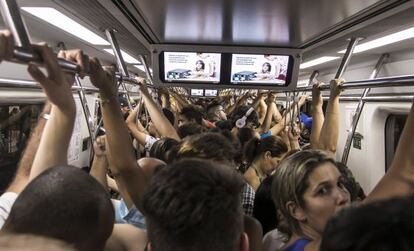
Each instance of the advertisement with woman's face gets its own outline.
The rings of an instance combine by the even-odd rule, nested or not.
[[[287,70],[289,62],[289,56],[279,55],[265,55],[243,54],[232,54],[231,82],[234,84],[243,83],[254,83],[278,85],[282,86],[286,84],[286,78]]]
[[[221,57],[221,53],[200,53],[178,52],[164,52],[164,77],[165,81],[172,82],[209,82],[216,83],[220,82]]]

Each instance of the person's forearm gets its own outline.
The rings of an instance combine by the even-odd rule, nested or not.
[[[31,170],[36,153],[39,146],[40,140],[44,129],[46,124],[46,119],[42,118],[43,114],[49,114],[51,109],[51,104],[48,102],[46,102],[40,117],[39,118],[35,128],[28,141],[25,149],[23,152],[22,157],[19,162],[17,169],[16,174],[12,182],[6,191],[9,192],[14,192],[18,194],[22,191],[27,184],[28,183]]]
[[[274,111],[276,108],[276,104],[272,102],[273,103],[268,104],[266,111],[265,119],[264,120],[260,128],[261,130],[261,132],[267,132],[270,128]]]
[[[107,154],[111,169],[117,171],[124,182],[127,192],[130,196],[138,209],[142,210],[142,199],[147,183],[143,171],[139,168],[135,158],[132,142],[131,138],[130,138],[126,124],[119,109],[119,102],[115,95],[106,96],[105,92],[101,92],[101,96],[104,101],[102,105],[102,110],[105,127],[107,132],[106,136],[107,150]]]
[[[97,156],[95,155],[93,159],[92,168],[91,166],[90,175],[93,177],[106,189],[104,190],[108,190],[108,186],[106,176],[108,166],[108,162],[106,156]]]
[[[175,129],[164,115],[162,112],[152,99],[149,94],[143,94],[144,101],[147,108],[149,114],[154,124],[161,136],[165,137],[169,137],[177,140],[181,140],[180,139]]]
[[[30,180],[31,180],[50,167],[57,165],[67,165],[67,153],[73,130],[76,113],[76,107],[73,102],[73,107],[67,107],[63,110],[56,106],[52,105],[50,116],[50,118],[47,122],[42,136],[39,145],[36,155],[34,159],[32,169],[30,175]]]
[[[339,122],[340,118],[339,109],[339,95],[337,96],[331,96],[329,100],[327,108],[326,117],[322,125],[320,137],[319,141],[321,149],[329,152],[335,155],[339,136]]]
[[[263,123],[264,120],[267,112],[267,106],[264,100],[261,100],[260,102],[258,114],[259,116],[259,122],[262,123]]]
[[[320,136],[323,124],[324,124],[324,116],[321,102],[312,102],[312,119],[313,117],[310,139],[311,148],[314,149],[320,149],[320,144],[319,139],[320,141]]]

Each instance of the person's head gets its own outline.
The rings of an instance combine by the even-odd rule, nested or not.
[[[236,121],[244,117],[250,108],[250,107],[243,105],[241,106],[237,106],[231,115],[230,119],[232,122],[234,128],[236,125]],[[248,117],[247,115],[245,126],[243,127],[253,128],[253,129],[258,127],[260,124],[258,114],[256,111],[252,111]]]
[[[61,241],[54,239],[39,236],[31,235],[24,235],[18,234],[20,235],[11,234],[13,235],[5,235],[0,237],[0,251],[77,251],[73,247]]]
[[[298,152],[282,160],[275,172],[274,177],[274,183],[272,186],[272,197],[283,218],[288,224],[292,232],[310,238],[316,238],[322,235],[326,225],[327,221],[341,209],[350,204],[350,196],[344,185],[344,179],[338,169],[334,160],[321,151],[311,150]]]
[[[179,142],[177,140],[170,138],[160,138],[162,139],[156,141],[152,146],[149,153],[149,157],[156,158],[163,161],[167,162],[169,161],[169,157],[170,151],[174,148],[179,146]]]
[[[205,133],[193,136],[192,136],[183,142],[177,154],[177,159],[190,158],[198,158],[211,160],[232,165],[236,154],[234,147],[230,141],[225,137],[219,133]]]
[[[272,68],[270,63],[266,62],[262,65],[262,73],[269,73],[271,72],[271,68]]]
[[[259,167],[265,174],[269,175],[275,170],[279,163],[287,152],[288,152],[288,148],[286,144],[280,137],[276,136],[270,136],[262,139],[256,138],[251,139],[245,146],[244,151],[244,157],[248,163],[252,163]]]
[[[329,221],[323,234],[320,250],[323,251],[392,251],[396,250],[401,251],[409,251],[414,250],[414,201],[412,196],[407,198],[395,198],[388,200],[375,202],[345,209]]]
[[[271,189],[273,180],[273,176],[269,176],[262,181],[255,194],[253,213],[254,218],[255,218],[261,223],[263,231],[263,235],[272,230],[276,228],[278,224],[277,214],[277,210],[272,200],[272,196]]]
[[[186,123],[181,125],[177,130],[177,132],[180,138],[183,139],[189,136],[196,135],[202,133],[203,129],[204,128],[200,125],[196,123],[192,122],[188,123]]]
[[[243,214],[241,204],[241,195],[243,184],[241,177],[235,172],[216,163],[206,160],[186,159],[175,163],[159,171],[151,180],[143,199],[143,207],[146,218],[150,251],[162,251],[166,250],[173,251],[183,250],[190,251],[210,251],[245,250],[249,247],[243,232]]]
[[[336,164],[341,174],[344,179],[344,184],[346,188],[350,194],[351,201],[361,201],[366,198],[363,190],[359,183],[356,181],[351,171],[347,166],[340,162],[337,162]]]
[[[174,126],[175,122],[175,117],[173,112],[166,108],[162,108],[162,111],[164,115],[168,120],[171,124],[172,125]]]
[[[203,60],[197,60],[196,63],[196,71],[204,71],[205,67],[205,64]]]
[[[127,98],[123,97],[124,96],[119,96],[118,98],[120,105],[121,111],[124,116],[129,113],[130,110],[128,105]]]
[[[251,140],[255,138],[260,138],[260,136],[254,129],[244,127],[246,128],[240,128],[237,132],[237,138],[239,139],[241,146],[242,149],[244,149],[244,146]]]
[[[224,108],[222,104],[218,102],[214,101],[208,105],[206,109],[207,111],[207,116],[209,120],[214,122],[223,120],[227,120],[227,116],[224,110]]]
[[[147,157],[143,158],[139,158],[141,159],[137,160],[137,163],[139,167],[143,172],[144,176],[149,180],[160,170],[165,167],[166,167],[166,163],[163,161],[162,160],[150,157]]]
[[[53,238],[64,241],[72,245],[80,251],[88,251],[103,250],[106,241],[111,234],[114,222],[114,209],[107,193],[101,184],[100,184],[91,176],[78,168],[71,166],[57,166],[47,170],[30,182],[17,198],[5,223],[2,232],[9,234],[30,234]]]
[[[178,126],[185,125],[183,124],[190,123],[196,123],[200,125],[202,125],[203,116],[202,112],[198,110],[195,106],[185,106],[187,107],[183,107],[179,115]]]

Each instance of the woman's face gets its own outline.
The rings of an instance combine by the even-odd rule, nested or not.
[[[196,65],[196,70],[198,71],[202,71],[203,69],[202,68],[203,66],[201,62],[197,62]]]
[[[322,234],[329,219],[337,213],[341,209],[350,204],[350,195],[343,184],[343,178],[335,165],[329,162],[326,162],[318,167],[309,175],[308,179],[309,185],[304,194],[304,212],[306,219],[306,224],[318,233]]]
[[[284,155],[277,157],[272,157],[270,153],[270,151],[269,151],[265,154],[267,155],[266,159],[267,159],[266,163],[267,162],[264,166],[265,168],[263,171],[268,175],[272,175],[272,174],[276,169],[282,159],[283,159]]]
[[[262,67],[262,72],[266,73],[269,72],[269,66],[266,64],[265,63]]]

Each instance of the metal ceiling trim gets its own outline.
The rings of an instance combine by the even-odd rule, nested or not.
[[[112,2],[118,9],[120,11],[124,14],[125,18],[141,33],[150,44],[156,44],[160,43],[160,40],[153,31],[139,11],[137,7],[130,1],[127,1],[130,3],[124,4],[126,3],[122,0],[111,0]],[[132,8],[127,8],[129,7],[126,5],[128,5]],[[134,12],[136,13],[132,13],[132,11]],[[139,20],[137,18],[138,16]]]
[[[367,10],[362,11],[366,13],[368,12],[369,14],[361,16],[360,18],[356,18],[362,13],[355,14],[354,17],[349,20],[340,23],[332,27],[328,30],[315,37],[315,38],[300,45],[299,48],[305,52],[340,37],[344,35],[344,33],[348,33],[367,22],[374,20],[376,18],[382,19],[388,17],[387,12],[402,6],[408,3],[413,3],[409,0],[400,0],[384,6],[384,2],[379,3],[372,7]],[[397,12],[404,10],[406,8],[398,8]]]

